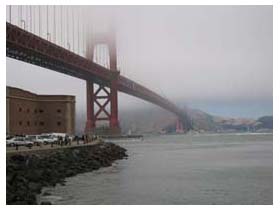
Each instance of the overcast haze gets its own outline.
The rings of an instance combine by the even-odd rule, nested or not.
[[[118,56],[118,65],[122,74],[142,84],[181,105],[186,104],[193,107],[202,109],[213,114],[240,117],[257,117],[263,115],[272,114],[273,87],[272,82],[272,6],[130,6],[118,7],[93,7],[89,9],[93,15],[92,20],[93,26],[97,29],[105,25],[109,15],[116,20]],[[85,109],[85,83],[81,80],[48,70],[43,70],[39,67],[27,64],[7,58],[7,85],[18,87],[40,94],[68,94],[75,95],[77,100],[77,110]],[[119,109],[130,109],[148,106],[149,104],[138,99],[120,94]]]

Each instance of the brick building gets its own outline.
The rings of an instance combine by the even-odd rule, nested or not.
[[[21,134],[36,134],[56,132],[63,133],[74,134],[75,128],[75,96],[63,95],[38,95],[18,88],[10,87],[6,87],[6,133],[10,135]]]

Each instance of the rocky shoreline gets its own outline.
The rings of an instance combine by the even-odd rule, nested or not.
[[[77,147],[64,148],[57,150],[51,150],[43,152],[30,152],[8,155],[7,154],[6,167],[6,203],[11,205],[22,204],[26,204],[31,205],[38,204],[36,200],[36,195],[40,193],[43,187],[50,186],[55,186],[57,183],[64,184],[66,177],[70,177],[80,173],[89,172],[104,167],[110,166],[115,160],[127,157],[125,149],[115,144],[101,142],[97,144]],[[39,203],[42,204],[51,204],[49,203]]]

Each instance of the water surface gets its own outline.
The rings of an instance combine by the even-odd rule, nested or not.
[[[55,204],[272,204],[273,181],[272,134],[250,135],[232,135],[174,135],[151,137],[146,137],[144,141],[131,139],[114,141],[128,150],[129,159],[117,161],[110,167],[68,178],[65,186],[58,185],[53,188],[45,188],[44,191],[50,192],[52,196],[43,196],[41,200],[49,200]]]

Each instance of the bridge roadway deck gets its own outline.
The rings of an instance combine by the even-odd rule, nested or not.
[[[49,69],[85,80],[90,80],[100,85],[109,86],[111,80],[118,78],[118,90],[127,94],[137,97],[155,104],[173,113],[185,121],[188,119],[186,113],[170,101],[145,87],[123,76],[119,75],[120,72],[112,71],[64,48],[54,44],[42,38],[20,28],[7,22],[6,25],[6,56]],[[187,125],[190,126],[189,119]]]

